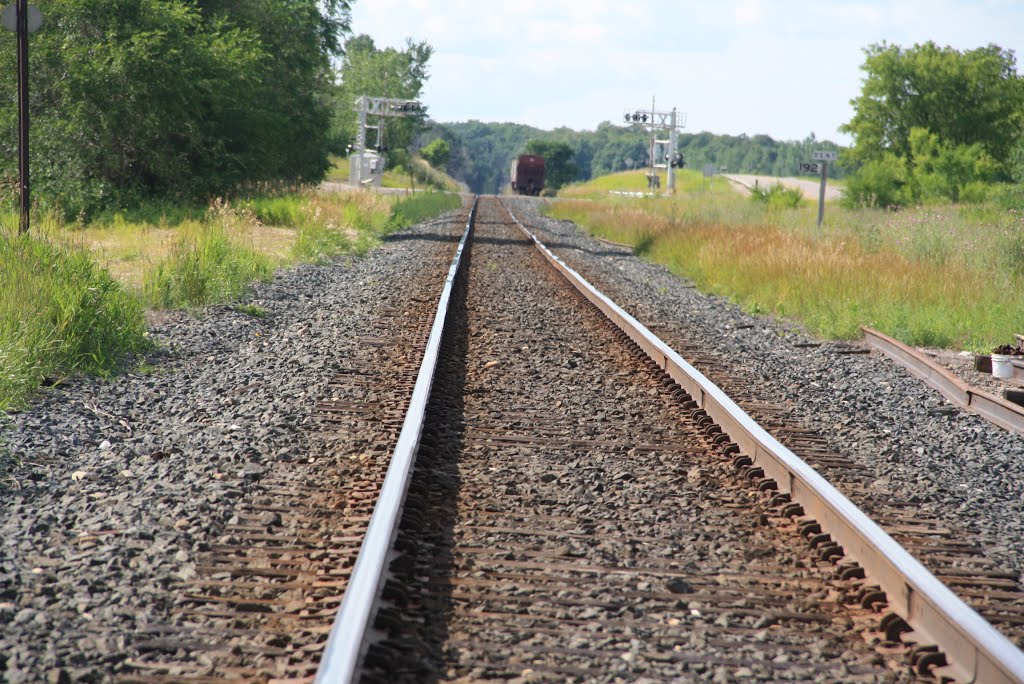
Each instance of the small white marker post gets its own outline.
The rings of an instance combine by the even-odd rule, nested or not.
[[[823,221],[828,162],[837,160],[837,151],[814,151],[812,154],[812,160],[821,162],[820,167],[821,180],[819,192],[819,205],[817,225],[820,230]]]

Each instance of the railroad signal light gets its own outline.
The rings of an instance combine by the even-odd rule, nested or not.
[[[417,112],[421,110],[421,103],[414,101],[406,101],[404,102],[398,102],[390,105],[390,110],[393,112]]]

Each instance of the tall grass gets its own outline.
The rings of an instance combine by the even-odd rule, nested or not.
[[[66,224],[54,216],[37,216],[30,236],[17,235],[17,215],[0,215],[0,412],[19,407],[46,378],[56,380],[74,373],[112,374],[127,357],[147,347],[142,307],[163,308],[197,307],[236,300],[254,281],[268,279],[276,268],[304,261],[321,261],[340,254],[366,252],[389,232],[461,204],[457,195],[423,193],[400,199],[362,191],[322,193],[310,188],[267,187],[235,201],[217,200],[204,210],[159,206],[106,214],[88,225]]]
[[[32,234],[19,236],[9,223],[0,229],[0,412],[22,407],[28,395],[47,379],[56,380],[75,373],[109,374],[117,370],[127,357],[148,347],[142,307],[138,299],[97,266],[88,252]]]
[[[595,235],[643,249],[644,255],[695,281],[702,289],[732,298],[749,311],[793,318],[821,337],[857,338],[861,324],[876,327],[911,344],[985,350],[1012,340],[1024,322],[1024,300],[1014,295],[1024,287],[1024,216],[992,205],[924,207],[897,213],[878,210],[845,210],[829,205],[823,230],[816,228],[816,207],[773,210],[735,194],[683,193],[673,198],[570,200],[554,202],[548,211],[555,217],[573,220]]]
[[[231,302],[238,297],[255,281],[269,279],[275,267],[270,259],[260,254],[253,249],[232,239],[222,224],[202,224],[194,235],[186,234],[181,236],[172,251],[170,258],[148,273],[143,286],[144,298],[148,306],[156,308],[186,308]]]

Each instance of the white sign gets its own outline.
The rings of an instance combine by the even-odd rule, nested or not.
[[[821,165],[817,163],[801,163],[799,166],[800,171],[802,174],[813,175],[817,175],[821,173]]]
[[[816,161],[836,161],[838,152],[834,151],[812,151],[812,159]]]
[[[714,164],[705,164],[703,167],[703,173],[704,177],[711,177],[717,174],[718,170]]]
[[[4,8],[0,14],[0,21],[6,29],[13,32],[17,32],[17,4],[11,4]],[[33,5],[27,5],[27,28],[29,33],[33,33],[41,27],[43,18],[41,12],[37,6]]]

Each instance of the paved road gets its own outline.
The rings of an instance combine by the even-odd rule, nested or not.
[[[756,184],[763,187],[780,183],[784,186],[802,190],[805,198],[816,199],[819,193],[820,181],[816,180],[797,178],[779,178],[771,176],[740,174],[723,174],[723,177],[733,182],[734,185],[740,189],[748,189]],[[841,197],[841,190],[833,185],[826,184],[826,201],[837,200]]]

